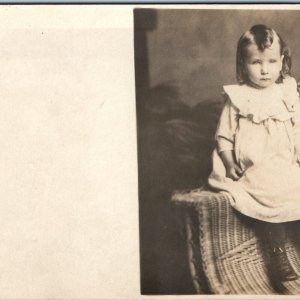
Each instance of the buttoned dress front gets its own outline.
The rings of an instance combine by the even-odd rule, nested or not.
[[[245,85],[234,85],[224,86],[226,101],[220,119],[216,134],[217,147],[213,153],[213,169],[208,179],[210,186],[228,195],[232,206],[243,214],[253,218],[274,223],[300,220],[300,168],[295,155],[295,145],[300,143],[300,102],[295,79],[290,77],[282,82],[263,89],[258,89]],[[225,167],[220,157],[219,152],[233,150],[237,164],[242,168],[243,174],[239,180],[235,181],[227,177]]]

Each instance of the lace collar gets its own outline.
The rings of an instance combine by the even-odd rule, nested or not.
[[[283,83],[276,84],[264,89],[258,89],[245,85],[227,85],[223,87],[225,92],[229,97],[232,103],[238,111],[239,115],[251,119],[254,123],[259,123],[269,118],[284,121],[290,119],[295,111],[295,105],[297,104],[299,95],[297,91],[296,79],[289,77],[283,81]]]

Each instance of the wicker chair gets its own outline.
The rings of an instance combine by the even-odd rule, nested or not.
[[[278,294],[293,295],[300,294],[300,280],[278,284],[272,277],[272,273],[268,273],[266,266],[268,259],[264,254],[262,241],[257,237],[250,220],[233,210],[225,194],[208,191],[203,188],[189,191],[175,191],[172,197],[172,201],[183,208],[185,213],[184,220],[185,225],[190,272],[195,289],[198,294],[245,294],[249,295],[258,294]],[[287,252],[291,262],[296,271],[300,274],[300,235],[297,229],[299,223],[294,223],[288,230]]]

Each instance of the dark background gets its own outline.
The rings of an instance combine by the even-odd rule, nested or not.
[[[136,88],[138,143],[140,228],[141,280],[142,294],[189,294],[194,292],[188,268],[186,247],[181,213],[180,209],[173,206],[170,201],[172,190],[196,188],[204,184],[210,171],[210,157],[214,144],[213,138],[222,104],[222,85],[235,84],[235,54],[237,42],[242,33],[255,24],[264,24],[275,29],[290,46],[292,53],[292,74],[298,82],[300,78],[300,38],[298,29],[300,25],[300,11],[292,10],[240,10],[235,9],[225,10],[199,9],[195,10],[173,9],[168,10],[136,9],[134,13],[134,23]]]

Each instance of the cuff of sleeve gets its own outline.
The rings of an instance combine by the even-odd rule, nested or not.
[[[233,144],[234,143],[226,139],[222,138],[219,138],[217,139],[217,143],[218,147],[217,148],[219,153],[225,151],[232,151],[234,149]]]

